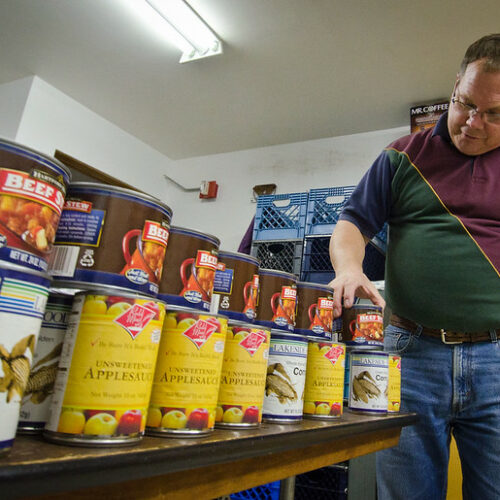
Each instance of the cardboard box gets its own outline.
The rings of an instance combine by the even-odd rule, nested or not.
[[[437,122],[439,118],[448,108],[449,103],[446,99],[441,101],[429,104],[425,104],[414,106],[410,108],[410,119],[411,133],[419,132],[425,129],[433,127]]]

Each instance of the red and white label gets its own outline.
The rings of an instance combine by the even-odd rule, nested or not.
[[[34,179],[27,173],[14,170],[0,169],[0,193],[14,195],[41,203],[51,208],[60,215],[64,204],[64,196],[61,190],[52,185],[40,180]]]
[[[143,231],[142,240],[147,241],[154,242],[166,247],[168,241],[169,235],[169,231],[159,223],[155,221],[146,220]]]
[[[325,298],[321,298],[321,296],[318,300],[318,308],[324,310],[333,310],[333,300],[331,299]]]
[[[337,362],[340,356],[344,354],[344,348],[341,346],[335,345],[330,348],[324,355],[324,357],[328,359],[334,366],[336,362]]]
[[[128,331],[132,338],[135,339],[155,316],[157,313],[149,308],[137,304],[135,304],[113,320],[116,323]]]
[[[360,314],[357,319],[357,323],[359,324],[367,322],[374,322],[383,323],[383,319],[381,315],[379,314]]]
[[[222,271],[222,272],[226,270],[226,265],[224,263],[220,262],[218,262],[217,267],[217,271]]]
[[[262,343],[266,342],[267,337],[266,333],[261,330],[257,331],[253,331],[246,336],[243,340],[239,342],[239,345],[249,352],[250,355],[253,356],[257,350],[258,350]]]
[[[199,319],[191,326],[186,329],[183,333],[183,335],[190,339],[196,346],[199,349],[207,342],[211,335],[215,332],[220,328],[220,323],[215,319],[210,318],[208,319]]]
[[[87,213],[91,213],[92,209],[92,203],[90,202],[82,201],[70,200],[66,200],[64,206],[64,210],[78,211],[80,212]]]
[[[206,251],[198,250],[197,254],[196,263],[196,267],[203,267],[211,269],[215,271],[217,267],[218,261],[217,256],[210,253]]]
[[[286,286],[282,286],[282,293],[281,295],[282,299],[296,300],[297,291],[296,288]]]
[[[253,277],[253,288],[258,289],[259,287],[259,276],[258,274],[254,274]]]

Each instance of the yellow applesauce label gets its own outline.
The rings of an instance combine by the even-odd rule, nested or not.
[[[116,436],[125,435],[135,435],[144,431],[147,411],[165,312],[163,303],[154,300],[115,296],[82,294],[75,297],[62,350],[47,429],[51,431],[74,434]]]
[[[313,342],[309,342],[306,373],[306,379],[304,397],[304,414],[309,415],[313,415],[318,418],[332,418],[342,415],[343,409],[344,376],[345,368],[345,345],[329,342]]]
[[[248,425],[261,423],[262,418],[262,409],[264,398],[270,338],[270,330],[259,327],[247,326],[230,326],[228,328],[216,414],[216,422],[225,425]]]
[[[189,432],[206,430],[214,427],[218,393],[220,382],[227,328],[227,319],[223,317],[194,312],[167,311],[161,340],[148,415],[147,426],[153,428],[174,429],[178,432],[184,430]]]
[[[389,371],[388,398],[388,412],[399,412],[400,408],[401,396],[401,357],[398,355],[389,355],[389,359],[388,363]]]

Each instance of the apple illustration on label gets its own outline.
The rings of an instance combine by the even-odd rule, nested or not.
[[[147,417],[147,421],[146,425],[149,427],[159,427],[161,423],[162,419],[162,414],[160,408],[150,407],[148,411]]]
[[[64,410],[61,415],[59,419],[58,427],[57,431],[63,433],[78,434],[82,433],[84,428],[86,419],[84,415],[81,411],[71,410]]]
[[[106,313],[108,316],[117,317],[131,307],[130,303],[124,302],[114,302],[108,309]]]
[[[258,423],[259,421],[259,408],[256,406],[249,406],[245,411],[243,418],[243,422],[246,423]]]
[[[115,416],[115,410],[102,410],[90,409],[86,409],[88,410],[84,410],[85,417],[87,420],[91,417],[97,414],[103,413],[107,413],[113,416]]]
[[[330,407],[328,403],[326,403],[322,402],[324,403],[319,403],[316,408],[316,414],[319,415],[328,415],[330,412]]]
[[[241,423],[243,419],[243,411],[238,407],[229,407],[224,413],[223,418],[223,422],[228,423]]]
[[[117,433],[120,434],[130,434],[139,433],[141,430],[142,414],[140,410],[133,409],[131,410],[127,410],[121,417],[118,424]]]
[[[190,413],[188,418],[187,427],[191,429],[196,429],[200,430],[208,427],[209,413],[207,409],[203,408],[197,408]]]
[[[108,413],[98,413],[89,418],[86,423],[84,429],[84,434],[93,435],[112,435],[114,434],[118,424],[114,416],[113,416]]]
[[[181,429],[186,427],[187,421],[187,417],[182,411],[174,409],[165,413],[161,421],[161,427],[173,429]]]
[[[330,414],[330,415],[334,416],[338,416],[342,414],[342,407],[340,403],[333,403],[331,407]]]

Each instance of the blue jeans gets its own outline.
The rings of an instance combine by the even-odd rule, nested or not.
[[[384,350],[402,355],[402,398],[401,411],[417,412],[421,418],[416,425],[403,428],[398,446],[377,453],[377,478],[378,500],[408,500],[415,499],[430,500],[446,498],[449,449],[452,432],[456,441],[461,461],[463,477],[463,500],[500,500],[500,344],[496,342],[467,343],[452,345],[443,344],[440,340],[420,335],[421,327],[413,332],[389,325],[385,330]]]

